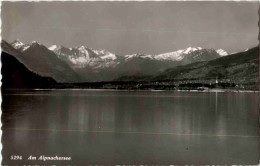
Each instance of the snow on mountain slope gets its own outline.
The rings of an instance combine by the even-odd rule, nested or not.
[[[52,45],[52,46],[48,48],[48,49],[52,51],[56,50],[59,46],[55,45]]]
[[[182,50],[182,53],[187,54],[188,54],[195,51],[203,49],[200,47],[194,48],[190,47],[184,50]]]
[[[204,49],[200,47],[189,47],[185,49],[181,49],[176,51],[159,54],[155,55],[145,54],[135,54],[125,55],[119,56],[115,54],[105,50],[97,50],[84,46],[69,48],[59,45],[51,45],[48,49],[56,54],[58,58],[63,60],[75,68],[81,68],[90,67],[94,69],[113,67],[122,62],[127,62],[131,63],[130,59],[136,58],[140,58],[146,60],[161,61],[178,62],[185,61],[185,63],[193,63],[193,62],[209,60],[219,57],[228,55],[228,53],[222,49],[215,50],[211,49]],[[33,42],[29,44],[24,44],[18,40],[11,43],[13,47],[23,52],[24,51],[31,47],[31,45],[35,44],[38,42]]]
[[[11,43],[10,43],[12,47],[16,48],[14,49],[19,49],[25,45],[20,41],[18,39],[16,40]]]
[[[134,58],[150,59],[154,60],[152,59],[154,59],[154,55],[144,54],[131,54],[129,55],[125,55],[123,56],[124,60],[124,61],[128,61]]]
[[[112,53],[105,50],[97,50],[91,49],[93,52],[100,56],[101,59],[109,59],[113,60],[117,59],[116,55]]]
[[[155,55],[154,54],[153,59],[160,60],[166,60],[177,61],[181,61],[185,56],[186,55],[187,55],[195,51],[202,50],[202,49],[203,48],[199,47],[194,48],[190,47],[186,49],[182,49],[177,51],[171,52]]]
[[[222,49],[219,49],[215,51],[221,56],[227,56],[229,54],[227,52]]]
[[[164,60],[173,61],[181,61],[184,57],[186,55],[198,50],[202,50],[202,48],[200,47],[195,48],[189,47],[189,48],[176,51],[172,52],[165,53],[156,55],[142,54],[136,54],[126,55],[124,56],[126,60],[130,60],[132,58],[138,58],[136,57],[143,58],[148,58],[153,60],[166,61]]]
[[[173,61],[171,62],[186,61],[183,63],[191,63],[199,61],[211,60],[221,56],[226,56],[227,52],[221,49],[216,51],[212,49],[203,49],[200,47],[190,47],[172,52],[165,53],[156,55],[144,54],[134,54],[119,56],[122,58],[119,60],[118,56],[112,53],[105,50],[97,50],[84,46],[72,48],[66,48],[62,46],[52,45],[49,49],[56,53],[58,57],[72,64],[74,67],[81,68],[88,66],[95,69],[101,68],[114,67],[118,64],[122,62],[127,62],[131,63],[130,59],[138,58],[157,61]]]
[[[166,60],[179,61],[183,59],[183,58],[182,54],[177,51],[175,52],[164,53],[162,54],[156,55],[155,54],[154,59],[159,60]]]
[[[53,45],[48,49],[56,53],[60,59],[62,59],[66,61],[74,67],[79,68],[83,68],[87,66],[89,66],[96,69],[99,68],[110,67],[116,65],[115,59],[116,61],[117,57],[115,54],[114,54],[105,50],[94,50],[94,49],[83,46],[71,48],[67,48],[62,46]]]
[[[168,60],[177,61],[181,61],[185,58],[190,57],[188,56],[193,56],[194,58],[198,57],[197,58],[203,53],[204,55],[205,51],[209,54],[209,56],[215,55],[213,56],[218,56],[214,53],[216,53],[220,56],[224,56],[228,55],[228,53],[222,49],[215,50],[211,49],[204,49],[200,47],[196,47],[194,48],[190,47],[188,48],[179,50],[174,52],[170,52],[157,55],[154,56],[154,59],[161,60]],[[203,60],[202,58],[201,60]],[[197,55],[194,55],[195,54]]]
[[[22,52],[23,52],[29,48],[34,45],[42,45],[35,41],[30,42],[32,43],[25,44],[18,40],[16,40],[14,41],[11,43],[10,43],[12,47]]]

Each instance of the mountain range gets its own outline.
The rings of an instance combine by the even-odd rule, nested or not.
[[[2,47],[3,51],[8,50],[7,52],[11,55],[15,56],[16,58],[30,70],[36,73],[41,76],[46,77],[50,77],[54,79],[58,82],[72,82],[79,81],[81,77],[65,62],[59,59],[55,53],[51,51],[43,45],[36,42],[32,42],[29,44],[24,45],[16,41],[10,44],[4,41],[2,41]]]
[[[226,82],[232,82],[238,84],[249,84],[254,85],[258,82],[259,74],[259,48],[255,47],[242,52],[238,53],[227,56],[222,57],[208,61],[202,61],[189,64],[185,65],[178,66],[171,68],[159,73],[158,74],[134,77],[128,76],[124,76],[117,79],[117,81],[153,81],[172,80],[170,81],[177,80],[195,80],[195,82],[209,80],[214,80],[217,78]]]
[[[213,49],[207,49],[199,47],[191,47],[171,52],[154,55],[148,54],[139,54],[139,53],[127,55],[120,55],[104,50],[97,50],[86,46],[82,46],[71,48],[67,48],[60,45],[54,45],[48,48],[42,44],[35,41],[25,44],[18,40],[8,43],[2,40],[2,45],[3,51],[8,50],[12,50],[10,54],[15,57],[30,70],[44,77],[50,77],[59,82],[87,82],[106,81],[110,81],[127,76],[134,76],[157,75],[168,70],[168,69],[180,66],[191,64],[198,62],[205,62],[227,56],[229,54],[222,49],[215,50]]]
[[[118,55],[105,50],[97,50],[84,46],[69,48],[59,45],[54,45],[48,48],[42,44],[34,41],[28,44],[24,44],[17,40],[13,42],[9,43],[3,40],[1,44],[2,48],[2,88],[60,88],[68,87],[72,88],[76,87],[95,88],[109,87],[110,82],[116,88],[122,84],[124,86],[131,82],[133,88],[138,86],[138,82],[150,82],[152,86],[157,82],[172,82],[181,81],[182,83],[193,82],[209,83],[216,78],[225,83],[232,83],[232,86],[242,84],[252,89],[258,81],[259,53],[259,48],[255,47],[238,53],[228,54],[225,50],[204,49],[200,47],[191,47],[171,52],[154,55],[144,54]]]

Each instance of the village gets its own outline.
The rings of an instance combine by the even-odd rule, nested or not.
[[[214,89],[219,89],[242,90],[254,90],[254,91],[258,90],[258,88],[257,84],[253,83],[246,83],[245,84],[244,79],[237,80],[231,79],[218,79],[217,77],[214,79],[209,79],[179,80],[175,80],[141,81],[120,81],[98,82],[76,83],[61,83],[55,86],[54,88],[63,89],[69,89],[73,88],[80,89],[105,89],[126,90],[193,90],[204,91]]]

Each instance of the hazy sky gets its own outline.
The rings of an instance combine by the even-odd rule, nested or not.
[[[55,44],[60,44],[69,47],[85,45],[95,49],[104,49],[119,54],[145,53],[150,54],[154,54],[168,52],[189,47],[194,47],[213,48],[217,49],[222,48],[230,53],[235,52],[242,51],[248,48],[258,45],[258,2],[39,2],[2,2],[2,38],[10,42],[16,39],[20,39],[23,42],[37,41],[48,46]]]

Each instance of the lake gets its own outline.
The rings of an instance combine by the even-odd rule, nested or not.
[[[27,91],[7,91],[2,94],[2,142],[3,146],[2,155],[3,159],[2,164],[43,164],[47,165],[52,164],[64,165],[71,164],[81,165],[92,164],[102,165],[117,164],[123,165],[144,164],[154,165],[181,164],[258,164],[258,93],[223,93],[213,92],[209,93],[197,92],[153,91],[124,91],[102,90],[29,90]],[[26,160],[31,156],[38,157],[42,155],[47,156],[71,157],[70,161],[54,161]],[[11,155],[17,155],[22,156],[22,160],[10,160]]]

